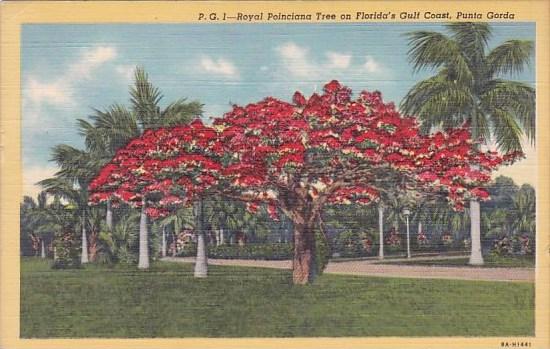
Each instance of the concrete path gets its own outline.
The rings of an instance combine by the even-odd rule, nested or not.
[[[325,271],[327,273],[336,274],[366,276],[393,277],[440,279],[478,280],[489,281],[513,281],[534,282],[535,276],[535,268],[483,268],[436,266],[378,264],[376,260],[363,260],[356,261],[330,262]],[[284,269],[292,269],[292,260],[275,261],[255,260],[225,259],[209,259],[208,263],[212,265],[223,265],[253,267],[260,267]],[[162,259],[164,261],[188,263],[194,263],[194,257],[167,257]],[[457,256],[451,258],[464,258],[464,256]],[[391,261],[399,261],[397,258]],[[427,257],[421,259],[424,261]]]

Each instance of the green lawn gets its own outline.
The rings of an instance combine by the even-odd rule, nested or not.
[[[191,265],[164,262],[155,263],[150,271],[140,271],[130,268],[108,268],[89,265],[85,269],[68,271],[50,269],[48,263],[35,258],[24,258],[22,262],[21,295],[21,336],[25,338],[34,337],[222,337],[367,336],[513,336],[534,335],[534,285],[530,283],[517,283],[387,278],[323,275],[314,285],[303,287],[290,284],[290,271],[273,269],[211,266],[208,279],[193,279]]]
[[[490,255],[488,256],[484,256],[484,260],[485,264],[481,266],[471,266],[468,264],[469,258],[448,259],[426,260],[416,260],[393,262],[379,262],[385,264],[416,265],[450,266],[466,266],[480,268],[494,268],[498,267],[513,268],[535,268],[535,256],[529,256],[502,257],[498,256]]]

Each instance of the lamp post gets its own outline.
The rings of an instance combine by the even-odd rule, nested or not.
[[[403,212],[406,218],[406,223],[407,241],[407,258],[411,258],[410,245],[410,237],[409,220],[410,210],[408,209],[404,209]]]

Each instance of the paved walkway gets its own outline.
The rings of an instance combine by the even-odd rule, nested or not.
[[[352,261],[330,262],[325,271],[326,273],[352,275],[367,276],[392,277],[451,279],[470,280],[499,281],[516,281],[533,282],[535,278],[535,272],[534,268],[482,268],[433,266],[378,264],[376,260],[364,260],[360,261]],[[227,259],[209,259],[208,263],[212,265],[222,265],[287,269],[292,269],[292,261],[288,260],[277,261],[255,260]],[[194,257],[165,257],[163,261],[190,263],[194,263]],[[439,259],[432,257],[421,257],[414,260]],[[464,256],[455,256],[451,258],[464,258]],[[399,259],[392,259],[392,261],[399,261]]]

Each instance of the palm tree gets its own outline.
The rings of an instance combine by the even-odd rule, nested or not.
[[[79,120],[80,132],[85,136],[87,150],[91,152],[97,161],[98,166],[96,172],[112,158],[118,149],[126,144],[129,140],[138,136],[147,129],[190,123],[196,117],[202,115],[202,105],[197,101],[188,102],[183,98],[171,103],[164,108],[160,106],[163,96],[159,89],[150,82],[148,75],[142,67],[137,67],[134,76],[134,83],[130,88],[130,109],[117,103],[104,110],[94,110],[94,115],[90,116],[92,122],[85,120]],[[148,247],[148,222],[144,204],[141,211],[140,226],[140,255],[138,267],[144,269],[148,268],[149,264]],[[108,229],[113,229],[111,202],[107,201],[106,221]],[[147,203],[144,198],[143,203]]]
[[[513,204],[511,212],[512,220],[512,229],[516,234],[529,233],[531,234],[535,232],[536,226],[536,194],[534,188],[528,184],[523,184],[517,193],[513,200]]]
[[[46,236],[53,233],[42,228],[47,224],[47,193],[43,191],[37,195],[37,200],[35,201],[31,196],[24,196],[23,201],[20,205],[20,217],[21,237],[25,237],[30,240],[31,246],[36,255],[40,254],[41,258],[46,258],[46,253],[44,243]]]
[[[520,73],[530,62],[534,48],[533,42],[524,40],[509,40],[489,51],[488,44],[491,34],[491,27],[486,23],[468,23],[451,23],[446,25],[449,35],[443,33],[427,31],[416,31],[408,34],[410,49],[408,54],[416,72],[425,68],[437,70],[437,74],[414,85],[401,102],[401,109],[404,113],[418,116],[422,121],[422,130],[427,133],[434,127],[446,128],[459,126],[468,123],[473,139],[488,143],[494,141],[499,149],[505,152],[522,151],[521,140],[524,135],[533,143],[535,138],[535,89],[528,85],[520,82],[503,79],[507,75]],[[472,249],[469,264],[482,264],[479,201],[471,200],[470,205]]]
[[[62,169],[57,172],[55,177],[49,178],[38,182],[45,190],[48,193],[64,199],[76,208],[80,218],[81,238],[81,263],[84,264],[89,262],[88,254],[87,215],[89,208],[87,204],[88,198],[87,185],[92,177],[88,174],[86,177],[83,172],[86,168],[71,167],[75,158],[64,158],[59,160],[58,164]]]

